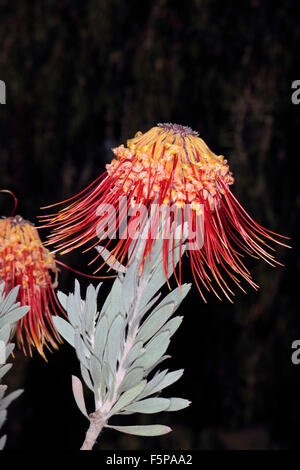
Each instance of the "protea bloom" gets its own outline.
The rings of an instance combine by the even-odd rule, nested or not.
[[[7,292],[16,285],[20,286],[18,297],[19,304],[31,306],[29,312],[16,324],[16,332],[17,342],[24,352],[28,351],[32,356],[32,348],[36,347],[39,353],[45,358],[44,347],[49,349],[56,348],[60,339],[52,321],[52,315],[57,313],[57,309],[60,309],[50,274],[54,275],[54,283],[56,280],[58,271],[54,257],[42,244],[36,228],[29,222],[18,215],[0,219],[0,280],[4,281]]]
[[[202,289],[212,290],[218,298],[221,291],[230,301],[230,294],[234,295],[229,284],[233,282],[244,291],[239,278],[244,278],[252,287],[257,288],[242,260],[244,252],[252,256],[261,258],[272,265],[279,264],[268,250],[273,250],[265,241],[270,241],[283,244],[277,240],[278,235],[264,228],[251,218],[229,189],[234,181],[225,156],[213,153],[195,131],[188,127],[175,124],[159,124],[145,133],[138,132],[135,137],[127,141],[127,146],[122,145],[112,150],[116,157],[111,163],[106,165],[106,171],[82,192],[64,202],[72,201],[69,205],[51,216],[45,216],[46,226],[53,227],[50,243],[63,253],[88,244],[89,250],[100,242],[96,235],[103,230],[105,224],[112,222],[114,218],[113,211],[117,210],[117,223],[120,228],[127,216],[126,210],[130,207],[146,207],[148,211],[154,202],[159,206],[172,207],[172,219],[186,220],[184,213],[187,204],[191,209],[187,223],[192,227],[197,227],[197,217],[204,217],[203,243],[189,252],[190,263],[196,283],[203,298]],[[123,262],[128,252],[133,236],[129,234],[127,238],[123,235],[111,252],[114,259]],[[163,243],[162,256],[167,267],[170,248],[170,239]],[[144,260],[156,241],[154,237],[149,236],[144,251]],[[109,218],[106,213],[99,215],[99,206],[111,208]],[[133,223],[137,216],[135,211],[130,217],[127,226]],[[125,197],[127,203],[120,206],[120,200]],[[177,279],[180,284],[180,266]]]

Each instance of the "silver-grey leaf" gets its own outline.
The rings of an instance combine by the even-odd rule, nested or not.
[[[170,339],[167,331],[159,334],[150,341],[148,343],[145,348],[145,353],[139,358],[138,358],[134,364],[135,368],[140,366],[147,369],[153,365],[164,353],[168,347]]]
[[[91,285],[89,285],[87,289],[85,307],[84,315],[85,329],[87,331],[91,334],[93,330],[95,324],[95,320],[97,312],[97,293],[95,288]],[[98,291],[102,283],[99,283],[97,291]]]
[[[1,411],[0,412],[0,429],[6,420],[7,416],[7,411],[6,409]]]
[[[170,432],[171,430],[172,429],[167,426],[161,425],[147,425],[141,426],[143,425],[133,426],[116,426],[106,425],[107,428],[115,429],[115,430],[128,434],[136,435],[141,436],[158,436],[166,434]]]
[[[82,361],[80,364],[81,375],[84,380],[84,381],[90,390],[93,391],[94,389],[94,387],[91,380],[89,372],[89,369],[83,365]]]
[[[185,408],[189,406],[192,403],[188,400],[174,397],[169,399],[170,403],[169,407],[165,410],[168,411],[177,411]]]
[[[143,347],[143,341],[137,341],[133,346],[129,352],[125,360],[125,367],[127,368],[131,366],[133,362],[143,354],[144,354],[145,350]]]
[[[99,390],[101,385],[102,375],[102,365],[100,361],[97,356],[92,355],[90,361],[90,371],[92,378],[94,386],[94,391]]]
[[[129,312],[134,300],[136,296],[137,276],[137,264],[132,264],[127,268],[127,272],[125,277],[124,278],[122,289],[124,305],[125,306],[125,310],[127,313]]]
[[[72,388],[74,397],[77,405],[82,414],[88,418],[88,414],[86,409],[84,397],[82,384],[79,378],[75,376],[72,376]]]
[[[191,288],[191,284],[182,284],[181,287],[178,287],[171,291],[157,306],[153,311],[154,313],[157,309],[158,310],[164,306],[165,305],[170,303],[174,303],[174,313],[182,301],[186,296]]]
[[[100,316],[105,313],[108,323],[109,328],[117,314],[120,314],[125,317],[125,309],[123,300],[122,289],[122,283],[119,276],[113,283],[112,289],[103,306],[101,311]]]
[[[156,397],[154,398],[150,398],[143,400],[135,402],[125,407],[124,406],[124,410],[132,412],[142,413],[149,414],[161,412],[168,409],[170,406],[170,400],[165,398]]]
[[[6,441],[7,437],[6,435],[5,435],[1,437],[0,440],[0,450],[4,450],[3,449],[5,446]]]
[[[128,372],[125,376],[119,388],[119,393],[121,393],[128,390],[136,385],[142,381],[143,377],[143,373],[144,371],[142,367],[136,367]]]
[[[102,257],[108,266],[115,270],[116,271],[124,273],[126,272],[126,267],[122,265],[119,261],[114,258],[110,251],[100,245],[95,247],[98,252]]]
[[[57,291],[57,297],[60,303],[63,308],[63,309],[67,311],[67,302],[68,296],[62,292],[61,291]]]
[[[58,331],[61,336],[72,346],[75,347],[74,330],[74,329],[71,324],[61,317],[57,316],[52,316],[52,319],[55,327]]]
[[[1,328],[7,324],[12,324],[16,322],[22,318],[30,309],[30,307],[26,306],[21,306],[23,307],[18,307],[10,310],[4,317],[0,317],[0,328]]]
[[[103,354],[107,339],[108,329],[108,321],[105,315],[102,314],[99,319],[97,323],[96,328],[94,343],[94,354],[101,360],[102,360]]]
[[[183,319],[183,317],[181,316],[176,316],[168,321],[163,327],[161,330],[162,331],[168,331],[170,337],[175,333],[181,324]]]
[[[142,340],[144,344],[165,324],[172,314],[174,310],[174,303],[168,303],[160,308],[153,311],[145,321],[142,326],[141,326],[137,335],[136,341]]]
[[[117,402],[111,409],[107,416],[107,418],[111,417],[112,416],[120,411],[125,407],[135,400],[136,397],[141,393],[144,388],[146,384],[146,381],[143,381],[136,385],[125,392],[123,393]]]
[[[0,305],[0,314],[1,316],[4,312],[7,313],[8,313],[14,304],[16,304],[16,300],[18,295],[19,290],[19,286],[16,286],[7,293]],[[4,282],[3,285],[4,287]]]
[[[10,393],[9,395],[5,396],[5,398],[2,398],[1,402],[0,403],[0,410],[6,409],[10,404],[13,401],[20,396],[23,392],[23,390],[21,389]]]
[[[106,350],[107,350],[106,360],[110,365],[113,371],[115,369],[116,365],[119,355],[121,347],[121,337],[124,326],[124,319],[119,313],[115,318],[109,330],[108,335]]]
[[[6,364],[0,367],[0,380],[2,379],[7,372],[11,369],[12,365],[13,364]]]
[[[182,375],[184,371],[185,370],[182,369],[167,373],[158,381],[157,379],[155,382],[153,378],[153,383],[152,385],[150,380],[148,387],[146,386],[144,390],[139,397],[139,399],[140,399],[158,392],[171,385],[177,381]]]

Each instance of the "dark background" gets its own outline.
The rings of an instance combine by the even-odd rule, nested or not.
[[[34,2],[0,0],[0,77],[7,85],[7,104],[0,106],[0,187],[13,190],[19,199],[18,213],[34,222],[42,206],[59,201],[81,190],[100,174],[112,157],[110,148],[124,142],[139,130],[146,131],[158,122],[173,122],[192,126],[216,153],[227,156],[235,178],[234,193],[254,218],[268,228],[291,237],[293,250],[279,249],[277,257],[286,267],[271,269],[261,261],[248,259],[254,278],[261,286],[260,292],[237,293],[235,303],[219,302],[211,294],[207,305],[203,304],[195,287],[182,306],[185,319],[172,342],[170,368],[185,368],[184,377],[165,394],[190,398],[193,404],[186,410],[145,417],[136,415],[136,422],[157,422],[172,426],[173,432],[161,438],[137,438],[106,429],[99,441],[97,449],[296,449],[300,443],[300,367],[291,363],[291,342],[300,339],[298,233],[299,229],[298,150],[300,106],[291,102],[291,83],[300,78],[296,67],[299,54],[299,16],[296,10],[297,2],[192,0],[185,2],[154,0],[150,2],[114,0],[69,0]],[[8,435],[7,450],[78,449],[88,424],[76,407],[71,392],[71,374],[80,374],[74,352],[67,344],[48,357],[48,365],[37,355],[30,359],[17,352],[12,370],[7,377],[10,389],[24,388],[25,392],[10,408],[5,430]],[[91,256],[78,251],[62,259],[73,267],[90,273],[86,265]],[[60,277],[60,290],[67,291],[73,288],[74,275],[64,270]],[[9,215],[11,208],[9,197],[3,194],[0,198],[1,215]],[[191,281],[191,272],[186,269],[186,280]],[[81,278],[84,287],[89,282]]]

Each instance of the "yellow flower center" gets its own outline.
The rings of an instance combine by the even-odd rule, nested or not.
[[[57,271],[55,260],[48,249],[45,248],[42,244],[37,231],[34,226],[19,216],[15,216],[0,220],[0,278],[7,282],[17,279],[18,284],[22,284],[23,288],[30,288],[30,283],[32,288],[46,288],[52,280],[48,270]]]
[[[193,209],[200,212],[200,206],[207,198],[212,210],[220,195],[224,191],[220,183],[220,179],[228,186],[234,181],[228,165],[223,155],[217,155],[212,152],[198,134],[187,127],[174,124],[159,124],[145,133],[138,132],[135,137],[127,141],[127,148],[122,145],[112,150],[117,158],[112,160],[106,167],[109,174],[116,176],[116,186],[126,194],[130,193],[134,200],[142,191],[144,198],[153,200],[156,195],[165,193],[163,203],[174,203],[181,208],[185,203],[191,203]]]

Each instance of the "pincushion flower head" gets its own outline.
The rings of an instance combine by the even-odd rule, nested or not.
[[[45,226],[52,227],[53,231],[49,242],[63,253],[85,245],[88,250],[100,243],[97,234],[102,233],[105,226],[115,222],[115,212],[118,229],[125,225],[125,230],[111,252],[111,259],[123,263],[132,247],[134,236],[130,227],[144,227],[144,219],[140,217],[139,208],[146,208],[146,213],[155,219],[151,207],[167,207],[170,211],[170,224],[166,221],[165,234],[167,234],[173,220],[186,221],[193,234],[198,227],[203,227],[202,236],[197,239],[188,253],[194,278],[200,292],[205,301],[204,290],[213,292],[218,298],[223,293],[230,301],[233,294],[231,284],[236,284],[242,291],[241,279],[246,280],[252,287],[257,288],[243,260],[245,253],[251,256],[261,258],[271,265],[279,264],[271,253],[274,249],[267,243],[272,242],[283,244],[278,240],[279,236],[254,221],[234,196],[230,189],[234,179],[225,156],[213,153],[195,131],[185,126],[167,123],[158,125],[143,133],[139,132],[124,145],[111,149],[116,156],[106,167],[106,171],[102,174],[84,191],[64,202],[71,202],[68,206],[49,216],[45,216]],[[166,271],[172,252],[173,241],[170,235],[163,238],[162,253]],[[144,260],[157,240],[150,230],[144,248]],[[181,266],[179,261],[179,272],[176,277],[179,284],[181,283]],[[204,225],[198,224],[199,217],[204,221]],[[105,214],[99,207],[108,208]],[[127,221],[129,207],[131,212]],[[108,240],[106,247],[112,241]]]
[[[37,229],[29,222],[18,215],[0,219],[0,280],[5,282],[5,290],[10,291],[16,284],[20,286],[17,300],[23,305],[29,305],[30,311],[16,324],[16,332],[17,342],[24,352],[29,351],[30,356],[34,347],[45,359],[44,346],[48,349],[57,348],[57,342],[61,342],[52,322],[52,315],[57,313],[55,309],[60,308],[56,298],[52,276],[56,279],[58,271],[54,257],[42,244]]]

